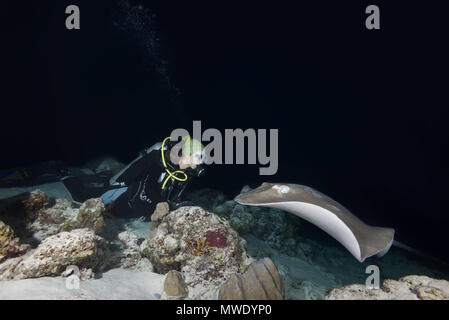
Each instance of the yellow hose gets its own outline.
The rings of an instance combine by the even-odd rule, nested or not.
[[[177,170],[173,172],[170,171],[167,167],[164,154],[164,146],[166,141],[170,139],[170,137],[168,137],[163,140],[161,148],[161,153],[162,161],[166,171],[168,174],[167,178],[164,181],[162,185],[162,190],[164,189],[166,184],[170,178],[172,178],[182,182],[187,180],[188,178],[187,174],[183,171],[181,170]],[[185,176],[183,178],[176,176],[176,174],[181,174]]]

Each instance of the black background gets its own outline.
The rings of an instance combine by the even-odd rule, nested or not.
[[[183,127],[192,132],[192,120],[201,120],[204,128],[275,128],[279,129],[279,170],[275,176],[258,176],[258,166],[228,165],[209,167],[207,175],[193,186],[222,189],[232,198],[245,183],[255,186],[264,181],[299,183],[313,187],[334,198],[367,222],[396,228],[398,240],[447,260],[448,213],[447,209],[448,149],[448,31],[446,13],[441,1],[288,1],[283,2],[237,1],[74,1],[2,1],[1,16],[1,127],[0,168],[15,167],[52,159],[61,159],[73,165],[81,165],[96,156],[111,155],[124,162],[130,162],[140,149],[161,140],[175,128]],[[365,7],[376,3],[381,9],[381,30],[370,31],[365,28]],[[81,12],[81,30],[65,29],[65,7],[70,4],[79,5]]]

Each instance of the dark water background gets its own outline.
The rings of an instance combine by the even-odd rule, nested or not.
[[[60,159],[79,166],[94,157],[106,154],[125,162],[131,161],[140,149],[168,135],[173,128],[182,127],[191,130],[192,120],[201,120],[204,128],[279,128],[279,170],[276,176],[259,177],[257,166],[218,166],[208,168],[208,175],[192,186],[222,189],[232,198],[245,183],[255,186],[264,181],[279,181],[309,185],[331,196],[367,222],[396,228],[398,240],[449,261],[446,245],[449,222],[447,206],[448,181],[448,66],[447,27],[442,1],[413,1],[375,2],[381,9],[381,31],[367,31],[364,25],[366,2],[330,1],[273,2],[264,4],[254,1],[217,2],[133,1],[76,1],[81,10],[81,31],[65,30],[65,8],[73,1],[7,1],[2,3],[1,54],[1,169],[52,159]]]

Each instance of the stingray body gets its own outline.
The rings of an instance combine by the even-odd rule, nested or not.
[[[358,261],[362,262],[367,258],[374,255],[378,256],[382,256],[386,254],[393,243],[395,229],[370,226],[366,224],[354,215],[347,209],[334,200],[318,191],[306,186],[294,184],[282,184],[264,183],[256,189],[248,190],[243,190],[234,200],[240,204],[245,205],[260,206],[276,208],[289,212],[310,222],[318,227],[330,235],[344,246]]]

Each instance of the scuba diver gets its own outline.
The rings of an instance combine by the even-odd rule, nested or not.
[[[182,206],[194,205],[190,202],[182,200],[182,196],[188,184],[195,178],[204,175],[204,146],[198,141],[186,135],[182,140],[182,153],[179,157],[179,161],[174,161],[170,155],[172,148],[179,142],[171,141],[169,137],[140,152],[139,156],[115,175],[108,171],[95,174],[70,175],[70,170],[65,170],[59,163],[56,170],[47,170],[44,175],[48,176],[44,183],[55,181],[61,181],[68,190],[74,201],[83,202],[90,198],[101,197],[106,206],[111,205],[110,213],[116,217],[130,217],[149,216],[153,213],[157,203],[162,202],[168,202],[171,211]],[[27,182],[21,185],[31,185],[31,182]],[[27,181],[37,181],[36,179],[27,179]]]
[[[140,152],[139,156],[119,172],[113,176],[106,174],[100,174],[92,176],[66,177],[61,179],[76,201],[83,201],[93,197],[101,197],[106,205],[113,203],[112,215],[123,217],[131,217],[151,215],[159,202],[167,202],[171,210],[184,206],[193,204],[182,200],[182,195],[191,180],[204,174],[203,158],[204,154],[204,146],[198,141],[186,135],[183,139],[182,155],[176,165],[170,157],[171,149],[178,142],[171,142],[169,137]]]

